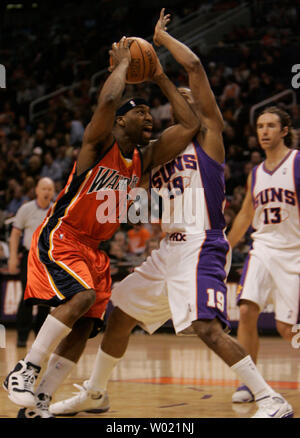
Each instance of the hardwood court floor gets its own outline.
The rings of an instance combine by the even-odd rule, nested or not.
[[[238,405],[231,403],[231,395],[238,383],[234,373],[196,337],[177,337],[172,334],[157,334],[152,336],[135,333],[132,337],[125,357],[114,370],[108,386],[111,410],[104,414],[80,414],[75,417],[96,418],[183,418],[235,418],[250,417],[257,410],[254,403]],[[300,379],[300,371],[299,350],[292,348],[288,343],[277,337],[261,338],[261,345],[258,367],[271,386],[285,396],[293,406],[296,418],[300,418],[300,399],[299,395]],[[84,354],[76,367],[57,392],[54,401],[69,397],[75,389],[72,384],[80,384],[89,377],[102,335],[89,341]],[[0,349],[0,376],[1,382],[17,361],[25,356],[26,349],[15,348],[16,335],[14,330],[7,330],[7,345],[5,349]],[[16,418],[18,408],[7,397],[7,393],[0,388],[0,418]],[[28,344],[28,349],[33,341],[32,336]]]

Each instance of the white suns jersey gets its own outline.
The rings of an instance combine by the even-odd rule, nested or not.
[[[254,241],[260,242],[266,246],[274,249],[295,250],[299,254],[300,248],[300,151],[292,149],[276,168],[272,171],[267,170],[264,161],[252,170],[252,198],[255,211],[252,225],[255,231],[252,235]]]
[[[225,222],[223,213],[225,202],[224,165],[220,164],[208,156],[199,144],[195,138],[181,154],[167,163],[152,170],[150,178],[150,187],[163,198],[162,230],[168,233],[172,233],[177,232],[181,233],[194,234],[213,229],[225,229]]]

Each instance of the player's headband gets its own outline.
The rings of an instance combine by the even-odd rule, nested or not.
[[[116,112],[116,116],[122,116],[135,107],[139,105],[145,105],[149,106],[148,102],[142,98],[132,98],[123,104],[122,106],[118,108]]]

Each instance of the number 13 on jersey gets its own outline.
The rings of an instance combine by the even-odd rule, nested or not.
[[[282,221],[281,214],[281,208],[279,207],[275,207],[273,208],[265,208],[263,212],[264,212],[264,224],[276,224],[281,222]]]

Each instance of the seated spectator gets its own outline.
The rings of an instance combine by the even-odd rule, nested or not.
[[[223,92],[220,98],[221,99],[221,103],[225,103],[228,100],[232,99],[234,100],[238,98],[240,93],[240,87],[237,82],[233,74],[227,77],[227,84],[224,88]]]
[[[26,170],[28,175],[29,176],[33,177],[34,179],[39,178],[42,167],[41,150],[37,151],[38,150],[35,150],[40,148],[35,148],[33,152],[33,155],[29,158]]]
[[[155,133],[159,133],[162,129],[162,122],[163,106],[161,102],[161,99],[157,96],[155,96],[152,101],[151,105],[151,109],[150,111],[153,118],[153,130]]]
[[[116,243],[125,254],[128,252],[128,244],[127,237],[125,232],[121,230],[120,230],[116,232],[113,237],[113,242]]]
[[[134,225],[132,229],[128,231],[128,244],[129,252],[130,252],[137,255],[141,254],[145,251],[147,242],[150,239],[151,235],[150,233],[143,224],[139,223]]]
[[[245,188],[242,186],[238,186],[234,189],[233,193],[233,197],[230,202],[229,207],[236,213],[234,214],[238,213],[241,207],[245,194]]]
[[[250,161],[253,167],[256,166],[262,162],[263,160],[262,154],[258,151],[252,151],[250,157]]]
[[[239,178],[232,176],[232,174],[230,166],[227,162],[225,165],[224,171],[225,181],[225,187],[226,197],[230,197],[233,195],[233,191],[235,187],[239,184]]]
[[[37,129],[32,139],[32,147],[33,149],[37,147],[41,148],[42,151],[45,152],[47,147],[45,137],[45,131],[42,129]]]
[[[66,174],[70,169],[71,163],[71,159],[68,155],[67,157],[67,146],[66,146],[62,145],[64,146],[59,146],[56,157],[54,161],[61,169],[63,174]]]
[[[153,250],[159,249],[160,243],[161,242],[157,239],[155,238],[151,238],[147,241],[144,255],[145,259],[149,256],[150,256]]]
[[[21,205],[27,201],[28,201],[28,197],[24,196],[22,187],[18,184],[17,184],[14,189],[14,193],[13,198],[9,203],[6,210],[7,214],[7,217],[14,217]]]
[[[84,127],[82,122],[80,118],[80,114],[78,111],[74,113],[74,117],[73,118],[69,124],[70,132],[70,144],[73,145],[78,142],[82,142],[83,135],[84,131]]]
[[[41,173],[41,177],[47,177],[51,178],[54,182],[61,180],[63,176],[63,172],[62,169],[58,163],[54,161],[54,155],[52,151],[49,151],[45,154],[44,159],[44,165],[42,168]]]
[[[233,209],[227,207],[224,211],[224,216],[226,224],[226,233],[228,233],[229,232],[236,214]]]
[[[120,281],[127,275],[131,272],[131,265],[128,260],[127,253],[127,245],[126,234],[122,231],[118,231],[110,241],[108,245],[107,251],[110,261],[111,274],[113,282]]]

